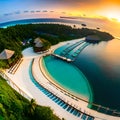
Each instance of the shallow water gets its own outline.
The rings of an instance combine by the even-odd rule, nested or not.
[[[91,90],[89,86],[89,84],[85,77],[77,67],[71,64],[59,59],[52,56],[46,56],[48,57],[44,57],[43,64],[49,74],[53,79],[53,80],[61,86],[69,91],[70,91],[79,97],[86,98],[89,100],[91,96],[90,95],[92,94]]]

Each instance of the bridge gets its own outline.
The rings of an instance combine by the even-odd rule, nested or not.
[[[72,62],[72,60],[68,58],[62,56],[52,53],[51,55],[63,60],[68,62]]]
[[[71,45],[62,51],[61,55],[56,54],[52,53],[51,55],[63,60],[69,62],[73,62],[83,49],[87,47],[90,43],[83,41],[81,41],[76,43],[72,45]],[[81,44],[84,43],[83,45],[78,48],[75,52],[70,55],[71,59],[65,56],[68,54],[69,54],[70,50],[71,51],[77,47]]]

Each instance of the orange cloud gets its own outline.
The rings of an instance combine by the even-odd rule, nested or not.
[[[60,4],[59,6],[61,10],[61,8],[63,9],[69,13],[70,13],[74,16],[79,16],[84,14],[89,17],[92,16],[103,16],[113,19],[113,18],[119,20],[120,20],[120,16],[119,18],[120,14],[119,12],[120,10],[120,1],[118,0],[111,0],[107,1],[103,0],[84,0],[86,1],[80,0],[73,0],[75,1],[71,0],[73,1],[69,0],[64,0],[64,2],[69,1],[69,4],[68,2],[67,6],[65,2],[62,8]]]

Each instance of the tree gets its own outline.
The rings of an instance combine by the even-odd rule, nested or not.
[[[33,117],[36,107],[36,103],[35,99],[31,99],[30,103],[28,107],[29,111],[28,109],[28,114],[32,115]]]

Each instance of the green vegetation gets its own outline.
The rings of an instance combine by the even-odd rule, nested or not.
[[[21,51],[25,48],[31,46],[35,38],[38,37],[42,38],[48,41],[53,45],[63,41],[65,41],[73,39],[80,38],[84,37],[88,35],[97,35],[100,39],[102,41],[107,41],[113,39],[113,36],[108,33],[99,31],[94,29],[83,28],[81,29],[74,27],[73,28],[70,26],[55,24],[28,24],[26,25],[18,25],[6,28],[5,29],[1,28],[0,31],[0,52],[1,52],[5,49],[9,49],[15,51],[15,55],[9,61],[10,65],[9,63],[8,65],[8,61],[4,60],[0,60],[0,68],[7,68],[12,65],[11,64],[12,63],[18,60],[22,55],[21,56]],[[45,46],[43,50],[47,48],[49,48],[49,46],[47,42],[45,42]]]
[[[0,77],[0,120],[61,120],[58,117],[54,115],[52,110],[48,107],[40,106],[35,103],[35,100],[32,99],[30,102],[19,94],[8,85],[5,80]]]
[[[32,45],[35,52],[39,52],[48,50],[50,48],[51,44],[50,42],[42,38],[36,38],[33,43]],[[36,41],[37,39],[37,43]]]

